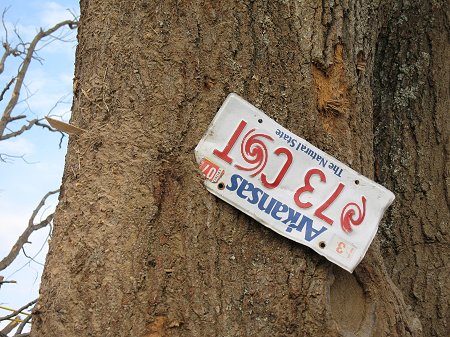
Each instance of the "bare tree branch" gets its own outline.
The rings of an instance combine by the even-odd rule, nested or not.
[[[24,125],[18,130],[5,135],[1,137],[0,136],[0,141],[6,140],[20,135],[26,131],[30,129],[35,125],[40,126],[43,128],[47,129],[52,132],[57,132],[61,134],[62,138],[64,137],[64,134],[60,131],[53,128],[46,124],[40,123],[41,119],[34,119],[30,121],[28,121],[28,124]],[[26,116],[22,115],[18,116],[12,117],[11,116],[10,121],[26,118]]]
[[[59,188],[58,190],[48,192],[41,200],[38,205],[33,212],[29,220],[27,228],[24,231],[20,236],[8,254],[0,262],[0,271],[8,267],[12,263],[19,253],[24,244],[28,242],[28,239],[31,233],[44,227],[51,223],[53,219],[53,213],[49,215],[43,220],[36,224],[34,223],[37,215],[44,205],[48,197],[59,192]]]
[[[21,336],[22,334],[22,332],[26,324],[32,319],[32,315],[29,315],[25,318],[24,318],[18,327],[16,332],[14,336],[14,337]]]
[[[0,74],[3,73],[4,69],[5,62],[7,57],[12,54],[13,54],[13,50],[11,49],[9,44],[6,41],[5,43],[4,41],[3,46],[5,50],[0,60]]]
[[[10,89],[11,86],[14,82],[16,78],[17,77],[13,77],[6,85],[5,87],[0,94],[0,101],[2,101],[6,92]],[[0,67],[0,75],[2,71],[2,70]]]
[[[37,124],[39,120],[38,119],[34,119],[30,121],[28,121],[28,124],[24,125],[18,130],[10,133],[3,136],[0,136],[0,141],[6,140],[11,138],[16,137],[20,135],[24,132],[30,129],[35,125]],[[8,123],[11,122],[11,117],[8,121]]]
[[[7,11],[9,10],[10,6],[9,6],[5,8],[2,13],[2,24],[5,31],[5,41],[7,44],[8,40],[8,33],[5,22],[4,18]]]
[[[10,48],[8,40],[8,31],[5,22],[4,17],[8,9],[9,8],[5,8],[2,13],[2,24],[4,28],[5,32],[5,41],[2,43],[5,50],[5,51],[0,60],[0,74],[2,74],[4,70],[4,66],[6,59],[10,54]]]
[[[26,115],[17,115],[19,116],[14,116],[10,118],[10,122],[26,118]]]
[[[20,93],[24,80],[26,74],[29,66],[34,55],[38,42],[44,38],[50,36],[60,28],[67,25],[67,26],[72,27],[78,23],[72,20],[66,20],[57,24],[51,28],[45,31],[41,29],[34,38],[26,50],[26,55],[18,73],[16,82],[10,99],[7,105],[4,110],[2,115],[0,119],[0,137],[4,137],[4,133],[7,125],[10,122],[11,114],[17,103],[19,98]],[[18,133],[22,133],[32,127],[36,123],[29,123],[23,130]],[[8,43],[4,43],[5,52],[11,52]],[[9,138],[16,136],[10,134]],[[1,63],[0,66],[1,69]]]
[[[16,281],[12,280],[6,280],[5,282],[4,277],[5,276],[1,276],[0,274],[0,289],[2,285],[6,283],[17,283]]]
[[[6,163],[10,163],[14,161],[14,159],[20,159],[24,161],[25,163],[30,164],[32,164],[25,159],[25,155],[13,155],[2,153],[0,153],[0,161]]]
[[[0,336],[4,336],[9,337],[6,335],[10,332],[19,324],[17,320],[12,320],[9,324],[0,331]]]
[[[10,319],[20,314],[24,310],[35,304],[37,301],[37,299],[34,300],[26,304],[20,308],[14,311],[10,314],[2,317],[0,317],[0,321],[2,321]],[[24,314],[28,315],[29,314],[23,313]]]
[[[37,126],[41,126],[43,128],[47,129],[52,132],[56,132],[61,133],[64,138],[64,134],[60,131],[56,129],[51,127],[50,125],[42,123],[39,122],[44,119],[40,119],[36,124]]]
[[[22,252],[26,258],[27,258],[31,261],[39,265],[44,266],[44,264],[34,259],[36,258],[33,257],[28,255],[25,250],[25,249],[24,245],[22,248]]]
[[[7,43],[3,43],[3,47],[5,48],[5,51],[2,56],[0,60],[0,74],[3,73],[4,69],[4,66],[6,59],[10,54],[10,48],[8,44]]]

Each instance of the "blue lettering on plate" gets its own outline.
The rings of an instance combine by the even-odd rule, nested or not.
[[[235,192],[238,197],[248,202],[249,204],[256,205],[255,209],[264,212],[269,215],[275,220],[285,225],[287,225],[286,232],[291,233],[294,229],[300,232],[304,232],[305,240],[309,242],[317,237],[327,230],[326,226],[319,229],[314,228],[314,223],[312,219],[294,210],[287,205],[271,196],[261,189],[256,187],[238,174],[233,174],[229,183],[226,187],[227,190]]]

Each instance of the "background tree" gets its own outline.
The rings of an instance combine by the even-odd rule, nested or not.
[[[7,23],[5,17],[8,9],[4,9],[2,16],[2,44],[3,52],[0,56],[0,78],[4,85],[0,92],[0,106],[3,110],[0,116],[0,143],[16,137],[20,137],[34,126],[39,126],[53,132],[58,131],[43,123],[43,117],[36,118],[31,106],[24,108],[24,103],[28,103],[30,96],[34,95],[26,85],[26,79],[32,62],[44,62],[38,52],[51,43],[57,40],[64,41],[71,36],[69,31],[77,27],[77,19],[62,21],[47,29],[40,29],[31,41],[27,42],[23,37],[16,26],[12,27]],[[24,244],[29,244],[31,233],[49,225],[53,218],[53,213],[44,215],[46,208],[45,203],[50,196],[59,192],[59,190],[47,192],[32,213],[25,229],[5,256],[0,256],[0,272],[11,266],[22,250],[25,255]],[[22,333],[25,326],[32,319],[30,314],[23,321],[17,318],[26,309],[32,306],[37,301],[35,300],[8,314],[0,316],[0,323],[11,321],[7,326],[0,327],[0,334],[5,335],[10,334],[15,336],[27,334]],[[21,158],[26,161],[24,157],[9,153],[0,153],[0,165],[4,165],[14,159]],[[4,284],[16,282],[0,276],[0,289]],[[17,66],[17,73],[9,79],[5,69],[11,74],[11,68]],[[55,103],[55,107],[63,102],[61,100]],[[3,293],[9,290],[2,288]],[[34,261],[33,257],[27,257]],[[6,219],[1,219],[3,223]],[[64,27],[68,27],[67,31]]]
[[[445,251],[448,241],[448,189],[442,184],[448,177],[448,92],[448,3],[442,2],[412,4],[403,0],[343,2],[291,1],[92,1],[81,1],[81,24],[79,32],[72,123],[88,131],[70,141],[60,202],[55,218],[55,229],[41,288],[42,295],[35,310],[34,336],[418,336],[444,336],[448,328]],[[205,191],[192,152],[228,92],[237,92],[286,127],[362,173],[386,183],[399,197],[360,266],[350,275],[313,252],[270,231]],[[415,290],[415,279],[422,282]]]

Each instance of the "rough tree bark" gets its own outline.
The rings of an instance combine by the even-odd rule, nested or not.
[[[41,289],[41,297],[35,312],[32,336],[43,336],[419,336],[423,333],[421,323],[405,302],[402,293],[391,280],[388,271],[396,277],[394,256],[385,266],[377,238],[360,266],[352,274],[340,269],[310,250],[275,234],[205,191],[192,152],[227,93],[236,92],[260,108],[283,125],[369,177],[374,177],[373,84],[389,76],[373,77],[374,65],[381,66],[376,49],[379,32],[387,40],[388,31],[382,29],[390,22],[393,2],[365,1],[304,1],[153,1],[81,0],[81,15],[75,79],[72,123],[88,131],[70,141],[60,202],[54,221],[55,227]],[[400,214],[388,221],[393,231],[402,221]],[[378,103],[377,118],[381,119],[384,108]],[[408,288],[399,280],[399,286],[408,293]]]
[[[450,89],[449,2],[418,1],[414,2],[400,1],[394,7],[378,41],[374,79],[374,89],[378,94],[374,102],[377,163],[376,168],[377,178],[397,194],[397,201],[390,210],[385,223],[381,228],[383,253],[390,275],[406,296],[408,302],[420,316],[425,336],[450,336],[449,317],[450,284],[447,279],[450,274],[450,224],[449,196],[450,178],[450,113]]]

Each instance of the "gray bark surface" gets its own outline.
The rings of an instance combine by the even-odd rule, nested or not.
[[[377,48],[374,82],[376,97],[374,106],[375,124],[375,150],[377,154],[376,169],[377,179],[397,193],[397,200],[391,208],[381,229],[383,255],[390,275],[405,295],[408,303],[418,313],[423,326],[425,336],[448,336],[450,332],[449,322],[450,266],[450,212],[449,208],[450,166],[450,110],[450,80],[449,9],[448,2],[434,2],[422,1],[414,2],[400,1],[393,9],[385,26],[381,31]]]

